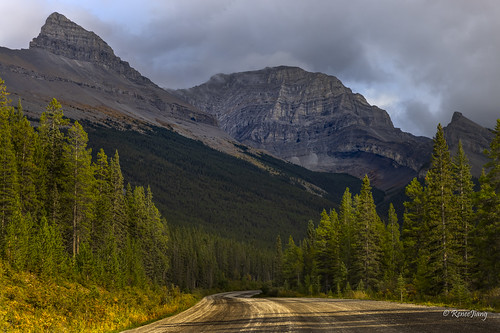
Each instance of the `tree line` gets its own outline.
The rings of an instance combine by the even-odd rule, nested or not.
[[[255,247],[210,235],[194,228],[168,228],[166,219],[162,217],[153,200],[153,194],[149,187],[125,185],[117,150],[111,158],[101,148],[94,157],[91,149],[87,147],[88,135],[78,121],[72,122],[64,116],[61,104],[54,98],[42,113],[38,126],[34,128],[24,115],[20,101],[17,107],[12,107],[4,82],[0,79],[0,260],[6,260],[15,270],[32,272],[44,277],[69,279],[88,284],[97,284],[108,288],[139,287],[176,284],[187,290],[223,286],[233,279],[255,280],[264,274],[266,262],[261,260]]]
[[[500,171],[500,121],[498,119],[490,147],[485,153],[490,161],[485,165],[476,190],[470,171],[470,166],[461,143],[455,156],[451,157],[444,135],[443,128],[439,125],[433,141],[433,151],[430,168],[422,181],[416,178],[406,187],[407,200],[404,204],[405,209],[401,227],[392,204],[384,221],[377,213],[371,191],[369,178],[365,177],[359,194],[353,195],[346,189],[338,210],[323,211],[318,226],[309,220],[306,237],[297,245],[291,235],[283,250],[281,239],[278,235],[273,266],[273,279],[275,286],[282,286],[311,294],[320,292],[341,294],[355,290],[367,291],[374,295],[396,296],[423,299],[435,297],[459,300],[470,299],[473,292],[487,292],[499,287],[500,279]]]

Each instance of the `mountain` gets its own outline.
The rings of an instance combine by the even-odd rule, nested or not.
[[[188,137],[201,140],[207,144],[222,150],[227,149],[234,151],[233,140],[217,127],[214,117],[179,99],[156,85],[114,54],[110,46],[94,33],[86,30],[59,13],[53,13],[47,19],[38,36],[31,41],[29,49],[15,50],[0,47],[0,77],[5,80],[15,102],[20,98],[26,113],[31,119],[37,119],[51,99],[56,97],[63,106],[66,115],[74,119],[85,119],[112,127],[142,129],[151,125],[170,128]]]
[[[403,187],[414,177],[423,174],[429,162],[432,149],[432,141],[425,137],[418,137],[394,127],[387,112],[375,106],[370,105],[362,95],[354,93],[335,77],[320,73],[311,73],[296,67],[280,66],[261,70],[230,74],[217,74],[204,84],[188,89],[173,91],[177,96],[216,117],[221,128],[239,142],[267,151],[274,155],[312,170],[326,172],[345,172],[361,179],[367,173],[375,185],[387,192]],[[463,116],[456,114],[446,130],[451,148],[455,149],[460,137],[463,142],[465,151],[469,155],[476,177],[484,161],[482,150],[488,147],[491,137],[490,131],[474,123]]]
[[[445,136],[450,149],[453,155],[457,153],[459,141],[461,141],[464,151],[465,151],[471,165],[471,171],[477,178],[481,173],[484,164],[488,162],[488,158],[484,154],[484,150],[489,148],[490,143],[493,139],[494,135],[492,131],[479,125],[465,117],[461,112],[455,112],[450,123],[444,128]]]
[[[417,174],[422,166],[430,158],[430,142],[428,138],[414,136],[394,127],[387,112],[375,106],[370,106],[362,95],[354,93],[335,77],[320,73],[310,73],[299,68],[283,66],[227,75],[219,74],[212,77],[208,82],[190,89],[178,90],[174,93],[202,110],[215,116],[223,129],[239,142],[267,151],[279,157],[315,171],[332,172],[346,172],[360,179],[367,173],[374,184],[386,190],[403,186]]]

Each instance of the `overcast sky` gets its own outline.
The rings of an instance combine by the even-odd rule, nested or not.
[[[31,39],[37,36],[48,15],[55,11],[102,37],[114,50],[117,55],[163,88],[185,88],[203,83],[216,73],[231,73],[282,65],[299,66],[308,71],[321,72],[336,76],[347,86],[366,97],[368,101],[388,111],[395,126],[417,135],[434,136],[438,121],[447,126],[454,111],[458,111],[479,124],[493,129],[500,114],[500,0],[273,0],[134,0],[16,0],[0,2],[1,21],[0,45],[13,49],[27,48]]]

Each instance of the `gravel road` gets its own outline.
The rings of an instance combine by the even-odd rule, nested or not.
[[[462,332],[500,332],[500,314],[458,310],[449,308],[431,307],[380,301],[340,299],[296,298],[250,298],[261,291],[243,291],[217,294],[206,297],[193,307],[177,315],[126,332],[133,333],[186,332],[381,332],[443,332],[447,333]]]

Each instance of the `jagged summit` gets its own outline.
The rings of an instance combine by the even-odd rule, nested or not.
[[[488,147],[494,135],[491,131],[472,121],[459,112],[454,112],[451,122],[444,128],[446,140],[453,155],[456,153],[460,140],[470,162],[472,170],[472,174],[476,176],[480,175],[482,167],[488,162],[488,158],[483,153],[484,149]]]
[[[42,27],[39,35],[31,41],[29,45],[30,49],[42,49],[56,55],[60,55],[70,59],[89,62],[108,67],[132,80],[139,83],[147,84],[151,84],[150,80],[144,77],[137,71],[131,67],[128,62],[123,61],[115,55],[113,49],[101,38],[93,32],[87,30],[70,20],[60,13],[54,12],[47,19],[45,23]]]
[[[111,47],[95,33],[84,29],[61,14],[54,12],[47,19],[41,30],[40,34],[30,42],[30,48],[39,48],[47,50],[54,54],[66,56],[71,59],[95,62],[107,62],[115,60],[116,57]]]

